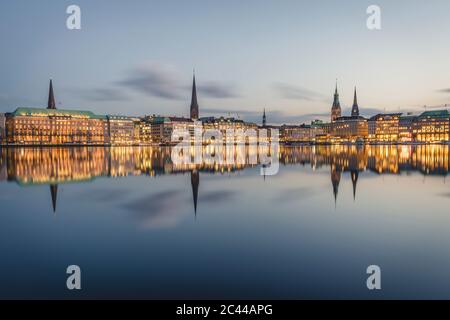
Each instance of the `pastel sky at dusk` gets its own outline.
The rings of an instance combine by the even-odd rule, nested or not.
[[[260,121],[263,108],[267,110],[269,123],[297,123],[317,118],[328,119],[336,77],[345,114],[352,103],[354,85],[358,87],[358,100],[363,114],[369,115],[379,111],[422,111],[424,105],[432,107],[450,104],[450,0],[423,1],[415,0],[386,1],[382,0],[310,1],[205,0],[193,1],[150,1],[80,0],[64,1],[42,0],[37,1],[18,0],[0,2],[0,112],[9,112],[20,106],[46,107],[49,77],[53,79],[58,108],[90,110],[100,114],[142,115],[147,114],[188,115],[193,68],[195,70],[199,93],[200,116],[231,114],[250,121]],[[366,28],[367,6],[378,4],[382,11],[382,30],[372,32]],[[80,5],[82,14],[82,30],[66,29],[66,7],[72,4]]]

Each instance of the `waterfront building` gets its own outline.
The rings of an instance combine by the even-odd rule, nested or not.
[[[153,143],[152,128],[151,123],[152,125],[152,120],[154,116],[147,116],[142,119],[141,120],[139,124],[139,131],[140,143],[143,144],[151,144]]]
[[[334,121],[331,126],[331,140],[334,142],[348,142],[365,141],[368,137],[368,126],[367,119],[359,115],[359,107],[357,101],[356,88],[355,88],[353,105],[352,108],[352,116],[345,116],[337,117]]]
[[[341,118],[341,108],[339,100],[339,96],[337,86],[337,82],[336,85],[333,102],[331,112],[331,122],[335,122],[340,116]]]
[[[333,123],[332,128],[332,139],[336,142],[355,142],[359,140],[363,140],[367,139],[368,135],[368,123],[366,119],[360,116],[358,117],[353,117],[340,117]]]
[[[325,128],[326,124],[319,120],[313,120],[310,125],[305,124],[299,125],[282,125],[280,129],[280,141],[288,143],[298,143],[315,142],[318,138],[322,139],[325,134]]]
[[[141,143],[141,128],[142,118],[138,117],[130,117],[133,122],[134,131],[133,136],[133,145],[140,145]]]
[[[281,135],[280,130],[280,126],[272,125],[265,125],[267,126],[261,128],[257,128],[258,138],[258,142],[270,143],[275,139],[279,141]],[[265,130],[265,135],[263,135],[261,130]]]
[[[246,122],[242,120],[231,117],[227,118],[223,117],[215,118],[217,117],[206,117],[199,119],[202,121],[203,129],[206,130],[217,130],[221,133],[224,142],[235,143],[246,143],[250,142],[246,135],[254,133],[256,140],[258,133],[258,126],[254,123]],[[212,141],[205,141],[205,143],[209,143]],[[227,134],[231,132],[231,136]]]
[[[413,137],[413,123],[417,120],[417,116],[411,115],[412,114],[408,114],[405,116],[400,116],[399,118],[398,131],[398,142],[402,143],[403,142],[412,142],[414,138]]]
[[[280,127],[278,126],[273,125],[269,125],[268,126],[267,121],[266,111],[264,107],[262,121],[262,126],[255,126],[257,127],[258,137],[258,143],[262,143],[271,142],[273,134],[274,131],[275,133],[275,130],[279,130],[274,134],[276,138],[280,139]],[[265,132],[264,134],[262,133]]]
[[[372,142],[376,141],[376,117],[379,115],[375,116],[374,116],[368,119],[368,140]]]
[[[323,123],[322,128],[324,132],[324,134],[329,134],[327,135],[331,134],[332,127],[332,123],[328,122],[329,123]]]
[[[399,139],[399,125],[401,113],[390,113],[388,114],[378,114],[372,117],[368,121],[368,137],[369,141],[386,142],[397,142]]]
[[[326,136],[327,131],[326,126],[327,128],[327,124],[320,120],[315,120],[311,122],[310,138],[312,142],[315,142],[319,137],[322,138],[325,134]]]
[[[309,125],[304,124],[300,125],[282,125],[280,131],[281,141],[287,143],[303,143],[310,142],[311,140],[311,126]]]
[[[0,145],[4,143],[6,143],[6,117],[4,113],[0,113]]]
[[[450,115],[448,110],[436,110],[434,111],[427,111],[418,116],[412,127],[413,129],[413,136],[416,142],[436,142],[449,141],[449,123]]]
[[[197,99],[197,95],[195,74],[193,75],[192,92],[190,110],[190,118],[170,116],[155,116],[157,115],[148,116],[141,120],[139,126],[140,142],[146,144],[161,144],[166,145],[176,143],[172,141],[172,134],[174,130],[189,130],[191,142],[194,138],[195,121],[199,119],[199,108]]]
[[[122,116],[114,115],[108,115],[107,117],[109,133],[109,141],[111,145],[131,145],[136,144],[135,134],[136,136],[135,127],[135,119],[131,117]]]
[[[57,110],[56,106],[52,80],[50,79],[48,103],[47,108],[17,108],[14,112],[6,114],[5,125],[5,135],[7,143],[11,144],[36,145],[51,145],[82,144],[95,145],[108,143],[108,127],[107,120],[105,116],[96,115],[89,111],[65,110]]]
[[[12,113],[6,114],[6,132],[7,142],[11,144],[18,144],[31,145],[35,144],[44,145],[85,144],[95,145],[108,143],[108,124],[105,116],[96,115],[89,111],[60,110],[49,108],[45,109],[33,108],[18,108]]]
[[[160,144],[173,144],[172,138],[172,134],[175,129],[180,130],[188,130],[193,138],[194,126],[194,121],[191,119],[180,117],[171,117],[155,116],[150,119],[151,133],[151,138],[152,142]]]

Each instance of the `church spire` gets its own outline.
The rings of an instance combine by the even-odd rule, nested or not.
[[[354,100],[352,108],[352,114],[350,114],[354,117],[360,116],[359,115],[359,109],[357,101],[357,96],[356,87],[355,85],[354,94]]]
[[[50,79],[49,92],[48,105],[47,109],[56,109],[55,97],[54,96],[53,90],[52,79]]]
[[[265,107],[263,113],[262,126],[265,127],[266,127],[266,116]]]
[[[195,72],[194,70],[193,79],[192,92],[192,96],[190,108],[190,118],[193,119],[198,119],[199,115],[199,108],[197,100],[196,84],[195,77]]]
[[[338,119],[337,118],[341,117],[341,109],[339,99],[339,95],[337,87],[337,81],[336,79],[336,84],[333,102],[331,113],[331,121],[334,122]]]

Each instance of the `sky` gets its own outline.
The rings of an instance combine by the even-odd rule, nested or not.
[[[265,107],[269,123],[299,123],[316,119],[329,119],[335,84],[337,79],[343,113],[348,114],[353,101],[353,90],[356,85],[362,115],[372,115],[378,112],[422,112],[425,105],[432,109],[450,103],[450,0],[423,1],[417,0],[342,0],[303,1],[299,0],[197,0],[188,1],[50,0],[0,0],[0,112],[10,112],[19,107],[46,107],[49,79],[53,78],[57,107],[61,109],[91,110],[99,114],[146,115],[154,114],[188,116],[189,110],[193,69],[197,79],[200,116],[222,115],[260,122]],[[66,8],[73,3],[81,7],[81,30],[68,30]],[[369,30],[366,25],[368,6],[373,4],[381,8],[381,30]]]

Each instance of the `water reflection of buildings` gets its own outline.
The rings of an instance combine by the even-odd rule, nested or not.
[[[319,168],[325,165],[330,167],[332,188],[335,201],[337,200],[342,174],[349,173],[352,182],[353,192],[353,198],[356,199],[357,185],[360,172],[367,171],[377,174],[398,174],[414,172],[418,172],[424,175],[439,175],[446,176],[449,171],[449,150],[450,146],[436,145],[401,146],[391,145],[372,146],[364,145],[359,146],[351,145],[336,145],[332,146],[301,146],[293,148],[281,148],[281,155],[280,159],[281,163],[288,165],[298,163],[304,165],[309,164],[314,169]]]
[[[198,192],[200,181],[200,173],[209,174],[226,174],[256,166],[253,158],[259,154],[248,146],[242,147],[235,146],[233,150],[221,150],[222,159],[231,159],[222,165],[214,161],[204,161],[200,163],[178,164],[172,161],[172,149],[156,147],[117,147],[113,148],[103,147],[51,148],[8,148],[0,149],[0,181],[14,181],[21,185],[49,185],[53,209],[56,211],[57,198],[59,185],[72,182],[93,180],[97,177],[119,177],[143,175],[153,177],[168,174],[190,174],[194,212],[197,213]],[[361,172],[367,171],[376,174],[398,174],[416,171],[426,175],[447,175],[449,171],[449,146],[439,145],[397,146],[388,145],[382,146],[367,146],[335,145],[331,146],[302,146],[292,147],[280,146],[278,157],[281,164],[309,166],[314,170],[324,167],[330,168],[333,196],[337,199],[342,175],[348,174],[352,181],[354,198],[356,197],[358,180]]]
[[[191,173],[191,184],[193,196],[193,200],[195,213],[196,216],[197,210],[198,192],[199,184],[200,180],[199,182],[200,177],[199,176],[199,172],[196,170],[192,170]]]

